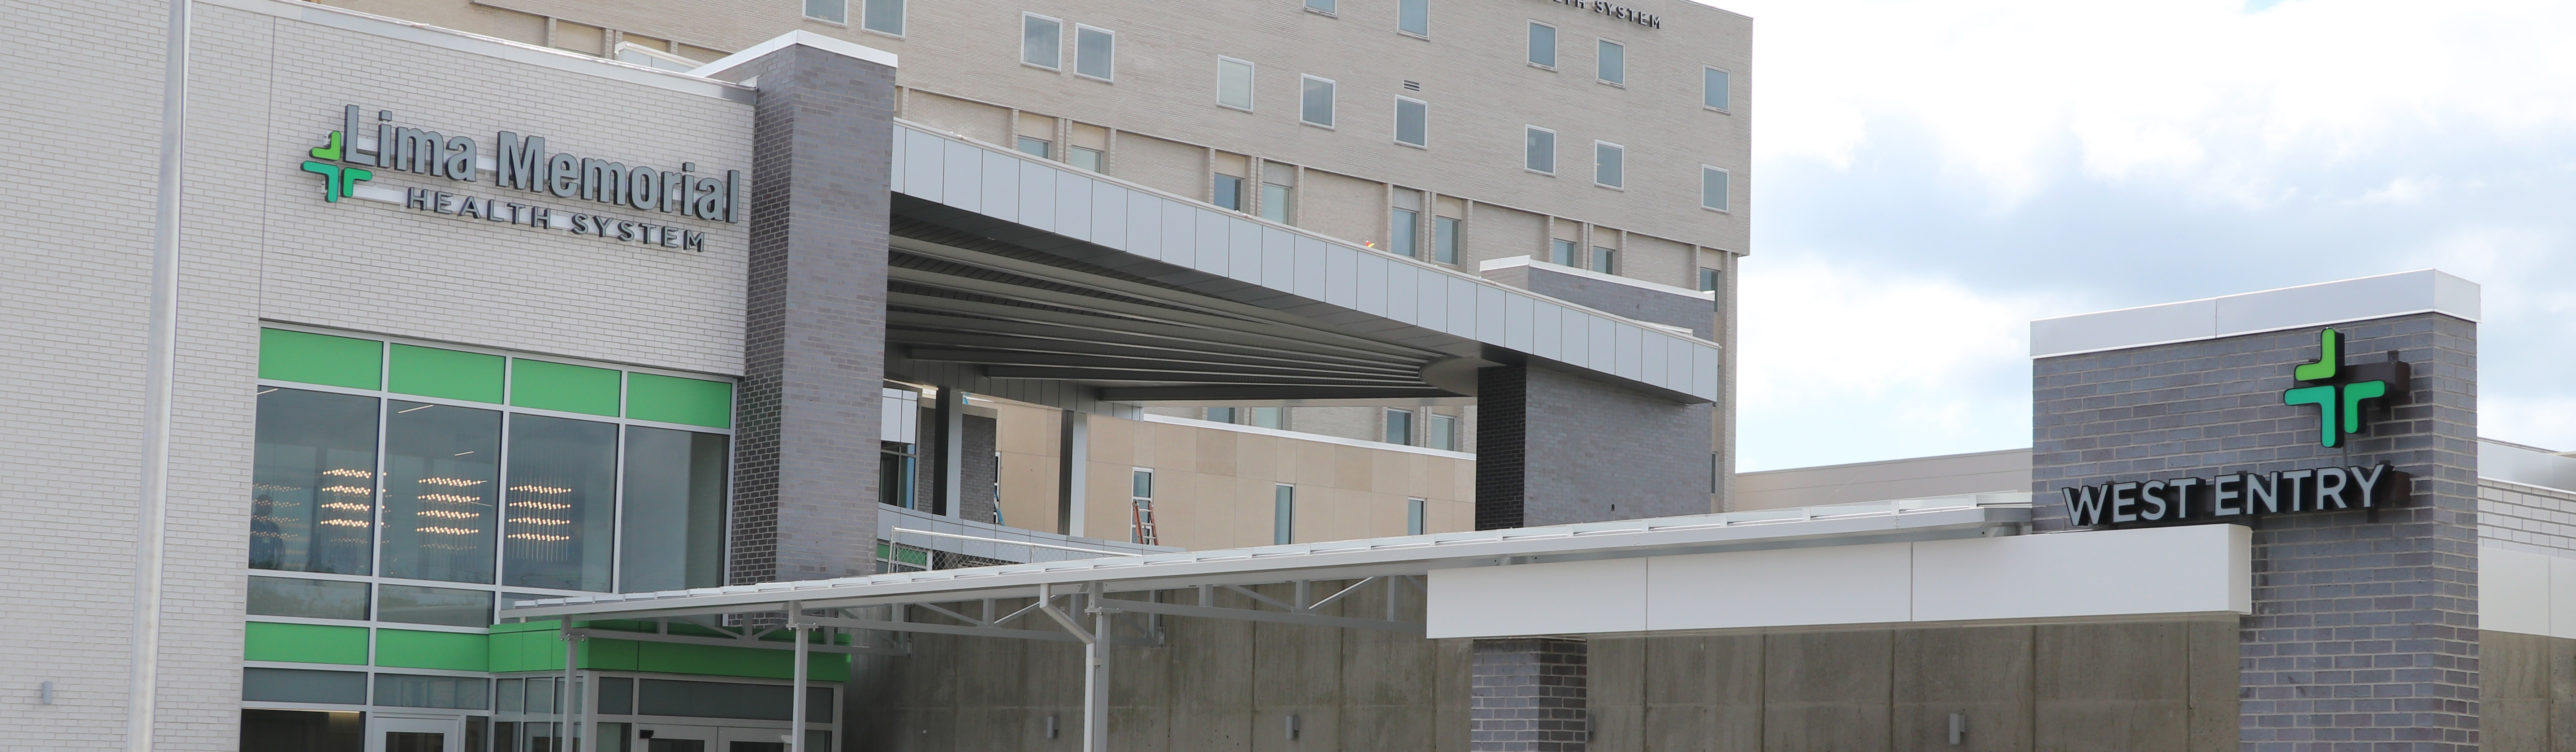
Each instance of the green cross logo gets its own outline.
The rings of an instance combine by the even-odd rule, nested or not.
[[[370,170],[337,164],[347,153],[344,131],[330,131],[327,136],[327,146],[311,148],[310,154],[316,161],[302,162],[302,170],[324,176],[323,193],[326,202],[334,202],[353,195],[354,183],[371,180],[374,174]]]
[[[2361,432],[2363,425],[2363,402],[2367,400],[2386,400],[2393,395],[2402,399],[2411,374],[2408,365],[2396,359],[2397,353],[2390,350],[2387,362],[2345,367],[2342,363],[2342,334],[2332,327],[2320,332],[2320,356],[2317,361],[2296,366],[2293,375],[2298,382],[2325,382],[2318,384],[2294,387],[2283,392],[2282,400],[2285,405],[2318,405],[2320,410],[2320,445],[2331,448],[2338,446],[2342,435]]]

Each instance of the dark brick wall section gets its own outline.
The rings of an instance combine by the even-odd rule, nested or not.
[[[998,424],[996,418],[971,415],[963,416],[961,479],[962,517],[972,522],[999,523],[995,488],[998,472],[998,460],[996,455]]]
[[[1715,339],[1716,305],[1714,301],[1693,296],[1670,294],[1563,272],[1561,266],[1533,263],[1496,269],[1482,274],[1488,279],[1605,312],[1637,320],[1686,328],[1702,339]]]
[[[1475,466],[1475,526],[1478,531],[1522,527],[1526,492],[1526,470],[1525,455],[1527,446],[1525,397],[1528,368],[1519,366],[1501,366],[1478,370],[1477,460]]]
[[[1711,513],[1711,404],[1687,405],[1540,367],[1515,366],[1480,369],[1476,514],[1478,530]]]
[[[731,582],[738,584],[872,574],[883,355],[894,68],[799,46],[790,46],[728,72],[727,78],[759,77],[755,116],[755,153],[748,204],[751,238],[745,374],[741,395]]]
[[[2036,360],[2034,364],[2033,490],[2040,495],[2036,527],[2042,531],[2065,531],[2068,520],[2059,489],[2068,485],[2388,462],[2414,477],[2409,504],[2377,511],[2274,516],[2255,519],[2253,614],[2241,620],[2241,749],[2268,752],[2343,750],[2476,750],[2479,745],[2475,324],[2439,314],[2418,314],[2344,324],[2346,364],[2378,360],[2393,349],[2414,368],[2411,398],[2335,449],[2318,445],[2316,407],[2281,405],[2280,392],[2293,386],[2292,368],[2316,357],[2318,327]]]
[[[1477,640],[1472,645],[1469,718],[1471,752],[1585,752],[1589,741],[1589,644],[1582,640],[1551,638]]]

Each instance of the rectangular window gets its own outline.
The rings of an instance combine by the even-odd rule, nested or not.
[[[242,699],[255,702],[284,702],[330,704],[363,704],[367,693],[367,674],[362,672],[321,671],[267,668],[244,668],[243,672]]]
[[[1302,97],[1301,120],[1307,124],[1330,128],[1334,123],[1335,93],[1335,81],[1307,75],[1302,77]]]
[[[495,411],[394,400],[387,418],[385,472],[385,514],[382,526],[385,577],[489,584],[493,582],[493,548],[499,520],[499,475],[502,413]]]
[[[374,523],[378,404],[375,398],[271,387],[260,390],[256,416],[249,567],[256,569],[360,575],[371,573]]]
[[[1076,167],[1095,172],[1103,172],[1103,151],[1079,146],[1068,146],[1068,162]]]
[[[1254,109],[1253,89],[1255,77],[1255,65],[1251,62],[1220,56],[1218,63],[1218,102],[1220,106],[1249,111]]]
[[[1590,270],[1606,274],[1616,274],[1615,261],[1616,253],[1614,249],[1596,246],[1592,250]]]
[[[1420,535],[1425,533],[1425,514],[1426,500],[1421,498],[1409,498],[1407,502],[1407,535]]]
[[[1729,209],[1729,171],[1703,165],[1703,208],[1724,211]]]
[[[1282,224],[1290,224],[1292,201],[1292,190],[1289,186],[1266,182],[1261,185],[1260,206],[1260,215],[1265,219]]]
[[[640,426],[626,428],[625,499],[621,546],[622,592],[645,592],[722,586],[726,531],[726,481],[729,458],[729,436]]]
[[[1015,144],[1016,148],[1021,152],[1042,158],[1052,158],[1052,145],[1050,141],[1026,136],[1017,136]]]
[[[1156,546],[1158,538],[1155,528],[1153,509],[1153,471],[1146,469],[1136,469],[1133,473],[1132,485],[1131,542]]]
[[[508,475],[503,582],[512,586],[597,591],[611,590],[618,432],[615,424],[514,413],[509,420],[510,453],[505,467]]]
[[[1077,25],[1076,46],[1076,74],[1104,81],[1114,80],[1114,49],[1115,35],[1113,31],[1081,25]]]
[[[1724,110],[1730,109],[1730,80],[1729,73],[1712,67],[1704,67],[1704,106],[1711,109]]]
[[[248,577],[246,614],[255,615],[354,620],[367,620],[370,614],[369,599],[370,587],[367,583],[257,576]]]
[[[1214,174],[1213,179],[1212,203],[1222,208],[1238,211],[1243,209],[1243,190],[1244,178],[1221,174]]]
[[[1399,31],[1427,37],[1428,33],[1428,10],[1429,0],[1399,0]]]
[[[1624,44],[1604,39],[1598,41],[1597,72],[1598,79],[1602,82],[1611,84],[1624,85]]]
[[[1233,424],[1237,422],[1237,408],[1229,407],[1206,407],[1205,420],[1218,423]]]
[[[1616,144],[1596,141],[1596,184],[1608,187],[1624,187],[1624,147]]]
[[[488,627],[494,622],[494,597],[491,591],[425,587],[387,584],[380,587],[378,617],[380,621],[467,627]]]
[[[386,674],[376,674],[374,704],[379,706],[481,710],[489,709],[488,680],[483,678]]]
[[[1461,229],[1461,221],[1455,218],[1435,216],[1432,242],[1434,258],[1438,263],[1458,264]]]
[[[1285,545],[1294,542],[1294,486],[1284,484],[1274,485],[1274,545]]]
[[[1722,278],[1722,273],[1719,269],[1702,268],[1698,270],[1699,284],[1699,291],[1716,291],[1720,289]]]
[[[1414,444],[1412,426],[1414,414],[1408,410],[1389,410],[1384,413],[1384,440],[1389,444],[1409,445]]]
[[[1285,429],[1285,416],[1284,409],[1279,407],[1256,407],[1251,409],[1251,425],[1274,429]]]
[[[916,508],[917,502],[914,484],[917,450],[917,444],[881,440],[879,490],[881,503],[908,508]]]
[[[1551,175],[1555,174],[1555,131],[1528,125],[1526,132],[1526,156],[1525,167],[1529,170]]]
[[[810,18],[836,23],[847,23],[847,0],[803,0],[803,15]]]
[[[1431,448],[1455,452],[1458,448],[1457,433],[1458,416],[1434,413],[1429,418],[1426,445]]]
[[[1417,242],[1419,231],[1419,212],[1407,209],[1395,208],[1390,210],[1390,223],[1387,247],[1388,252],[1408,257],[1418,256]]]
[[[1556,65],[1556,27],[1532,21],[1528,27],[1528,40],[1527,59],[1530,64],[1553,69]]]
[[[868,30],[901,37],[904,33],[905,8],[907,0],[866,0],[863,12],[863,28]]]
[[[1560,239],[1551,240],[1551,260],[1555,263],[1567,266],[1579,266],[1578,252],[1579,246],[1575,241]]]
[[[1053,70],[1061,69],[1061,39],[1062,21],[1034,14],[1024,14],[1023,63]]]
[[[1395,141],[1401,144],[1427,148],[1427,102],[1399,96],[1395,102]]]
[[[1335,12],[1336,0],[1305,0],[1305,7],[1311,10],[1327,14],[1331,14]]]
[[[245,708],[241,712],[241,731],[239,749],[292,751],[303,750],[361,750],[366,748],[362,713],[342,711],[294,711]],[[364,692],[363,674],[359,676],[358,690]]]

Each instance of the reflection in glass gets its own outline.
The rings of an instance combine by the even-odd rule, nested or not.
[[[368,575],[371,563],[377,406],[375,398],[266,387],[258,397],[253,476],[253,513],[248,565],[256,569]]]
[[[491,584],[494,535],[496,531],[501,414],[496,411],[398,401],[392,401],[386,427],[386,483],[383,534],[384,575],[389,577]]]
[[[624,592],[639,592],[721,586],[724,543],[727,436],[647,427],[629,427],[626,447],[625,512],[622,543]]]
[[[388,584],[381,586],[379,616],[381,621],[468,627],[491,627],[493,616],[493,594],[489,591],[411,586]]]
[[[504,583],[515,586],[598,591],[610,590],[617,438],[614,424],[528,415],[510,417]]]
[[[253,576],[248,578],[246,613],[252,615],[358,620],[368,619],[369,584],[362,582],[352,582]]]

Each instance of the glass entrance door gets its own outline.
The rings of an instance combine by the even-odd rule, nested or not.
[[[648,733],[652,736],[637,739],[635,745],[639,752],[722,752],[719,740],[719,728],[661,724],[638,724],[636,726],[638,737]]]
[[[728,727],[721,730],[725,747],[722,751],[713,750],[709,752],[787,752],[787,728],[754,728]]]
[[[416,718],[378,715],[368,719],[367,752],[462,752],[462,721],[456,718]]]

